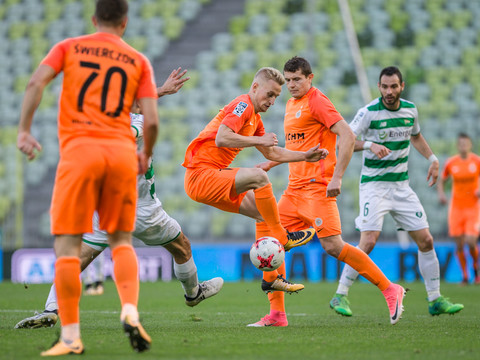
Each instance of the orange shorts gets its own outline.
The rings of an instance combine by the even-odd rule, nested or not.
[[[138,162],[134,144],[130,145],[104,141],[100,144],[94,143],[72,144],[62,151],[61,157],[58,165],[53,192],[51,208],[51,230],[54,235],[74,235],[92,232],[92,220],[94,211],[98,210],[100,221],[100,229],[113,233],[117,231],[129,232],[134,230],[137,194],[136,185],[136,177],[138,170]]]
[[[315,228],[318,237],[322,238],[341,234],[341,223],[337,205],[336,198],[326,198],[326,188],[303,190],[287,188],[279,201],[278,206],[282,225],[289,231],[296,231],[310,227]]]
[[[239,169],[237,168],[226,168],[222,169],[208,168],[186,168],[185,179],[184,185],[186,193],[192,200],[209,205],[213,206],[227,212],[238,213],[241,204],[247,192],[237,194],[235,188],[235,177]]]
[[[480,232],[479,226],[480,214],[480,206],[477,204],[476,206],[467,208],[450,207],[448,216],[449,234],[450,237],[458,237],[464,235],[474,236],[478,236]]]

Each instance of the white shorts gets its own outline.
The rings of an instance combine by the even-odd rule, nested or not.
[[[389,212],[397,225],[397,229],[402,229],[406,231],[414,231],[424,229],[429,227],[425,211],[417,195],[410,187],[408,183],[391,185],[393,184],[374,183],[360,184],[360,214],[355,220],[356,228],[361,231],[381,231],[383,226],[384,216]]]
[[[169,216],[163,208],[160,200],[155,197],[155,201],[148,204],[138,204],[136,214],[135,230],[133,236],[149,246],[163,246],[175,240],[181,234],[181,228],[177,221]],[[108,247],[107,233],[99,228],[99,218],[97,212],[94,212],[93,223],[94,232],[85,234],[82,241],[97,251],[101,251]]]

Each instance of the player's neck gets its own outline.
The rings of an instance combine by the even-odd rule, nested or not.
[[[121,37],[122,37],[124,32],[124,28],[122,27],[114,27],[99,25],[98,24],[96,28],[97,32],[107,33]]]
[[[459,154],[462,159],[467,159],[469,154],[469,152],[464,153],[462,152],[460,153]]]

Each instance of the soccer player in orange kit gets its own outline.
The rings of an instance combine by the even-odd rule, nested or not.
[[[269,107],[274,105],[275,99],[281,94],[281,87],[285,81],[281,72],[276,69],[266,67],[257,71],[248,93],[238,96],[221,110],[188,146],[183,164],[186,168],[185,181],[185,192],[195,201],[216,207],[224,211],[238,213],[266,223],[271,235],[280,241],[286,250],[306,244],[314,235],[314,229],[308,229],[289,233],[281,226],[276,200],[273,193],[272,186],[265,171],[258,168],[232,168],[228,167],[242,148],[255,146],[267,159],[285,162],[316,162],[326,156],[327,152],[316,144],[304,151],[294,151],[276,146],[278,142],[276,135],[272,133],[266,133],[260,114],[267,111]],[[302,284],[291,284],[279,276],[268,283],[262,283],[262,290],[276,290],[292,292],[304,289]]]
[[[55,236],[54,248],[57,258],[55,265],[55,283],[62,326],[59,340],[52,348],[41,353],[42,357],[84,353],[84,348],[80,334],[79,303],[81,292],[80,269],[80,250],[83,234],[92,232],[92,219],[95,209],[99,215],[99,227],[107,232],[113,260],[115,280],[122,307],[120,320],[133,348],[137,351],[148,350],[152,341],[140,323],[137,307],[139,292],[139,280],[137,258],[132,245],[131,233],[134,229],[137,193],[136,188],[137,172],[146,173],[158,130],[157,107],[156,103],[157,95],[152,68],[147,58],[127,44],[121,38],[127,26],[128,4],[126,0],[98,0],[92,20],[97,30],[94,34],[67,39],[56,44],[42,61],[28,83],[22,106],[17,143],[18,148],[31,159],[35,158],[37,150],[41,150],[41,146],[30,133],[34,113],[40,101],[45,86],[63,71],[64,76],[58,119],[60,155],[52,198],[51,213],[52,232]],[[144,114],[144,147],[137,154],[135,140],[130,127],[130,110],[137,97]]]
[[[467,285],[469,281],[467,269],[466,258],[464,251],[465,242],[468,246],[472,260],[475,279],[475,284],[480,284],[480,276],[478,272],[478,259],[479,251],[477,245],[477,241],[479,234],[480,209],[479,196],[480,157],[472,152],[472,142],[470,137],[463,132],[458,135],[457,148],[459,153],[447,159],[442,175],[438,182],[437,188],[439,199],[442,204],[447,204],[447,198],[444,191],[444,184],[450,177],[452,180],[452,197],[449,209],[448,221],[449,231],[449,235],[455,239],[457,246],[457,255],[462,269],[463,279],[462,283]]]
[[[320,142],[320,145],[328,150],[329,154],[325,159],[315,163],[289,163],[289,184],[278,204],[282,226],[291,231],[309,226],[314,227],[323,247],[328,254],[350,265],[381,290],[386,300],[389,310],[391,323],[395,324],[400,319],[403,309],[404,288],[389,281],[382,272],[364,252],[343,241],[341,235],[341,222],[335,198],[341,193],[342,178],[353,153],[355,137],[349,126],[326,96],[319,90],[312,86],[313,73],[307,60],[300,57],[293,57],[283,66],[287,87],[293,97],[286,104],[284,124],[287,149],[298,151],[309,148],[312,144]],[[254,327],[273,326],[288,326],[285,310],[284,293],[274,292],[267,295],[270,302],[270,313],[257,322],[249,325]],[[285,276],[285,262],[278,270],[264,273],[264,281],[268,282],[277,276]],[[270,235],[269,229],[262,223],[257,223],[257,237]],[[258,166],[267,171],[280,163],[269,161]],[[336,154],[337,135],[339,140],[338,147],[338,160]]]

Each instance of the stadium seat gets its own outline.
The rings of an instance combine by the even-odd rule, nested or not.
[[[162,128],[169,133],[160,132],[160,144],[155,151],[159,166],[158,177],[161,183],[175,182],[171,187],[165,186],[172,193],[164,200],[165,206],[172,206],[182,219],[197,218],[197,213],[205,213],[193,230],[201,237],[224,236],[228,231],[230,217],[216,219],[218,211],[198,205],[184,197],[183,189],[177,186],[182,180],[177,173],[184,148],[226,102],[247,90],[258,67],[265,65],[282,68],[284,61],[294,55],[304,55],[311,60],[315,72],[314,85],[329,95],[346,120],[351,120],[357,109],[364,105],[358,84],[337,0],[296,1],[284,0],[266,1],[246,0],[244,11],[231,15],[228,32],[214,35],[210,47],[195,56],[195,66],[188,71],[192,77],[179,94],[162,98],[159,103]],[[458,131],[463,129],[479,136],[480,96],[480,52],[478,45],[480,2],[465,0],[452,1],[438,0],[349,0],[372,96],[378,97],[377,83],[379,71],[386,65],[398,65],[404,74],[407,86],[404,96],[418,104],[422,130],[439,157],[443,159],[454,150],[453,142]],[[92,29],[89,18],[94,5],[92,1],[10,0],[0,5],[0,82],[0,107],[2,122],[16,126],[22,92],[29,75],[54,42]],[[201,8],[208,0],[139,0],[130,2],[130,18],[125,39],[152,59],[159,59],[172,40],[181,40],[181,34],[188,22],[197,17]],[[356,213],[357,186],[360,162],[351,161],[341,200],[342,220],[347,221],[346,234],[355,234],[352,223]],[[59,85],[58,81],[47,90],[40,106],[39,121],[55,124]],[[283,133],[281,120],[288,93],[285,89],[275,104],[263,117],[267,128],[278,133]],[[35,168],[52,164],[45,157],[57,150],[49,142],[44,155],[32,169],[41,177],[44,170]],[[278,173],[272,173],[272,177],[282,188],[285,184],[285,167],[278,167]],[[258,154],[254,152],[240,157],[240,163],[251,166]],[[48,133],[50,126],[40,128],[41,140],[55,141]],[[427,163],[421,160],[415,172],[423,176]],[[238,237],[255,230],[237,229]],[[432,230],[436,230],[442,223],[431,221]],[[40,181],[29,174],[26,181]],[[86,19],[78,26],[76,18]],[[35,6],[39,9],[34,13],[30,10]]]

